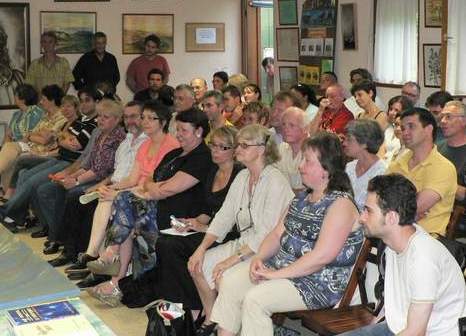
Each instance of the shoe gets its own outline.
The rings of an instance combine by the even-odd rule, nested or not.
[[[22,224],[18,224],[16,225],[17,229],[27,229],[31,228],[35,226],[39,223],[38,219],[35,217],[27,217],[23,223]]]
[[[9,217],[4,218],[2,223],[4,227],[10,231],[10,232],[14,234],[19,232],[19,231],[16,227],[16,223],[13,221],[6,221],[4,220],[8,218]]]
[[[100,194],[96,191],[89,193],[83,195],[79,197],[79,202],[84,205],[85,204],[87,204],[99,198],[100,196]]]
[[[73,262],[73,258],[69,256],[62,252],[59,256],[54,259],[48,261],[49,264],[53,267],[58,267],[63,266],[71,262]]]
[[[78,280],[82,280],[86,278],[90,273],[90,271],[86,270],[82,270],[80,271],[76,271],[72,273],[68,273],[67,276],[69,280],[73,280],[74,281]]]
[[[60,244],[56,242],[52,241],[51,240],[50,244],[43,249],[43,253],[47,255],[52,254],[58,253],[60,246]]]
[[[106,275],[100,275],[91,273],[83,280],[77,283],[76,284],[77,287],[81,289],[85,289],[93,287],[103,282],[108,281],[112,278],[111,277]]]
[[[91,261],[87,263],[87,267],[91,272],[96,274],[116,276],[119,272],[121,264],[119,259],[119,255],[115,255],[110,262],[105,261],[101,259],[100,258],[94,261]]]
[[[48,247],[52,242],[53,241],[48,240],[44,241],[44,245],[43,243],[44,247]]]
[[[91,296],[98,299],[100,301],[112,307],[116,307],[120,305],[121,303],[122,293],[119,288],[115,285],[114,285],[112,281],[108,281],[112,287],[112,289],[111,293],[107,294],[108,293],[103,293],[101,288],[99,286],[91,288],[89,288],[86,290],[89,294]]]
[[[65,273],[81,272],[83,270],[87,269],[87,263],[98,259],[98,257],[94,257],[89,255],[85,253],[80,253],[78,256],[76,263],[70,266],[65,269]]]
[[[34,238],[39,238],[46,237],[48,234],[48,229],[44,228],[42,228],[39,230],[31,233],[31,237]]]
[[[215,330],[217,326],[217,324],[216,323],[213,323],[209,324],[202,324],[196,331],[195,335],[198,336],[210,336]]]

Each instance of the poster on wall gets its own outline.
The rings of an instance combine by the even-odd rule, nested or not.
[[[298,83],[298,72],[297,67],[291,66],[280,66],[279,68],[279,72],[280,90],[289,90],[290,88]]]
[[[345,50],[357,50],[357,40],[356,21],[357,23],[356,14],[356,6],[353,2],[348,4],[341,4],[341,29],[343,48]]]
[[[441,27],[442,25],[442,0],[425,0],[424,9],[425,7],[425,27]]]
[[[23,83],[30,57],[29,42],[29,4],[21,3],[0,3],[0,109],[10,109],[14,107],[15,100],[14,97],[14,90],[18,85]]]
[[[160,40],[159,53],[174,53],[174,14],[123,14],[122,18],[123,22],[123,43],[123,54],[142,54],[144,51],[144,38],[151,34],[156,34]]]
[[[299,62],[300,63],[299,74],[300,82],[317,87],[320,81],[320,76],[324,68],[328,71],[333,71],[333,61],[335,54],[336,26],[337,14],[337,0],[305,0],[302,7],[301,24],[301,40],[305,42],[301,44]]]
[[[40,23],[41,33],[48,31],[51,31],[55,33],[57,37],[57,42],[56,51],[60,54],[80,54],[88,51],[92,49],[92,42],[93,36],[96,31],[97,19],[97,14],[94,12],[62,12],[42,11],[40,14]]]
[[[441,44],[423,44],[423,57],[424,79],[424,86],[427,87],[439,88],[441,85]]]

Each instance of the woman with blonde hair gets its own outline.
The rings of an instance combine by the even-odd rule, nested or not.
[[[264,237],[270,232],[282,213],[287,207],[294,195],[285,177],[272,164],[279,160],[278,148],[269,130],[262,126],[256,124],[247,126],[240,130],[237,136],[236,158],[247,168],[238,174],[231,187],[221,208],[215,216],[206,233],[203,240],[189,260],[188,267],[201,299],[206,315],[205,321],[198,331],[198,335],[209,335],[216,326],[210,322],[210,314],[217,295],[215,288],[215,282],[221,278],[224,272],[239,263],[244,262],[256,253]],[[239,238],[228,242],[222,245],[209,249],[214,243],[223,241],[226,235],[235,225],[240,234]]]

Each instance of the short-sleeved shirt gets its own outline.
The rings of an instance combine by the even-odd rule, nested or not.
[[[31,132],[37,132],[45,130],[52,131],[56,136],[61,131],[66,122],[66,118],[65,118],[62,113],[59,109],[53,116],[49,117],[46,113],[41,120]],[[33,143],[30,143],[30,149],[36,152],[42,153],[56,149],[58,146],[57,137],[55,136],[49,143],[45,145]]]
[[[425,190],[431,190],[440,195],[440,199],[428,212],[418,223],[428,232],[432,233],[445,234],[446,229],[453,206],[457,185],[457,181],[455,168],[452,163],[439,153],[435,145],[426,159],[410,170],[408,164],[413,155],[413,151],[409,150],[402,154],[398,159],[391,163],[387,170],[387,174],[392,173],[398,173],[409,179],[416,187],[418,192]]]
[[[298,170],[299,165],[302,159],[302,153],[300,150],[294,158],[293,153],[291,146],[287,143],[283,142],[278,145],[278,149],[280,154],[280,160],[273,165],[282,172],[286,179],[289,181],[291,188],[295,190],[304,189],[304,185],[302,183],[301,176]]]
[[[345,127],[349,121],[354,119],[353,115],[343,104],[339,111],[336,113],[325,110],[322,115],[320,124],[319,125],[319,129],[334,133],[341,134],[345,133]]]
[[[44,57],[41,57],[32,61],[28,69],[25,82],[31,84],[39,93],[44,86],[55,84],[59,86],[63,89],[70,83],[74,81],[74,78],[72,74],[68,60],[63,57],[56,56],[56,60],[49,67],[45,63]]]
[[[9,124],[9,128],[11,131],[13,141],[17,141],[23,139],[26,135],[29,132],[39,123],[43,116],[44,112],[38,105],[32,105],[27,107],[26,111],[19,110],[14,113],[11,119]]]
[[[115,56],[107,52],[104,53],[102,60],[97,57],[95,50],[93,50],[82,55],[75,66],[72,73],[75,79],[74,86],[77,91],[84,87],[93,87],[98,82],[109,81],[115,89],[120,79],[120,75],[118,65]]]
[[[137,154],[141,146],[148,137],[143,133],[141,133],[135,138],[133,133],[128,132],[125,139],[121,142],[116,151],[115,155],[114,166],[114,170],[111,179],[111,183],[117,183],[125,178],[130,175]]]
[[[127,70],[127,77],[134,79],[136,86],[136,92],[138,92],[145,89],[149,86],[147,78],[148,73],[153,69],[156,68],[160,70],[164,73],[164,77],[167,78],[170,73],[168,63],[164,57],[157,54],[154,59],[150,60],[146,56],[142,55],[132,61],[129,66]]]
[[[353,189],[355,197],[354,198],[357,206],[360,211],[362,211],[364,207],[366,201],[367,195],[367,188],[369,180],[378,175],[383,175],[387,167],[387,166],[383,160],[379,160],[374,163],[365,173],[360,176],[357,176],[356,171],[356,167],[358,160],[354,160],[346,164],[345,170],[351,182]]]
[[[179,143],[174,137],[169,134],[166,134],[159,147],[158,151],[153,156],[149,156],[149,152],[152,141],[151,139],[146,139],[141,145],[136,155],[136,161],[138,162],[140,175],[138,183],[144,182],[147,178],[147,177],[151,176],[162,160],[167,153],[179,147]]]
[[[416,231],[411,237],[404,251],[397,253],[387,246],[385,254],[386,262],[384,287],[385,309],[385,316],[389,329],[396,334],[406,328],[409,306],[416,303],[433,303],[433,307],[426,330],[426,335],[433,336],[458,336],[458,319],[465,315],[465,282],[461,270],[453,256],[440,242],[433,238],[420,227],[415,225]]]
[[[154,173],[154,182],[166,181],[171,178],[178,172],[182,172],[187,174],[200,181],[192,187],[182,192],[158,201],[157,220],[158,228],[162,230],[170,227],[170,215],[177,217],[193,218],[201,214],[204,206],[204,184],[206,183],[207,175],[213,164],[211,158],[211,154],[206,144],[204,142],[182,157],[183,149],[179,148],[171,151],[165,155]]]

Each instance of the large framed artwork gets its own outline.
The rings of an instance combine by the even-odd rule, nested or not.
[[[278,61],[287,61],[294,62],[299,60],[299,28],[277,28],[276,31],[277,58]]]
[[[159,48],[159,53],[174,53],[174,14],[123,14],[122,18],[123,22],[123,35],[122,49],[124,54],[142,54],[144,51],[144,38],[150,34],[154,34],[158,36],[161,42]]]
[[[424,10],[425,27],[441,27],[442,25],[442,0],[425,0],[424,6],[425,12]]]
[[[30,61],[29,20],[29,4],[23,3],[0,3],[0,109],[9,109],[14,108],[14,90],[19,84],[23,83],[28,65]]]
[[[423,44],[423,57],[424,79],[424,87],[430,87],[437,88],[441,87],[441,44]]]
[[[53,31],[56,35],[58,39],[56,49],[57,53],[62,54],[80,54],[88,51],[92,49],[92,40],[93,36],[96,31],[97,19],[97,14],[94,12],[68,12],[42,11],[40,14],[40,23],[41,33],[48,31]]]

